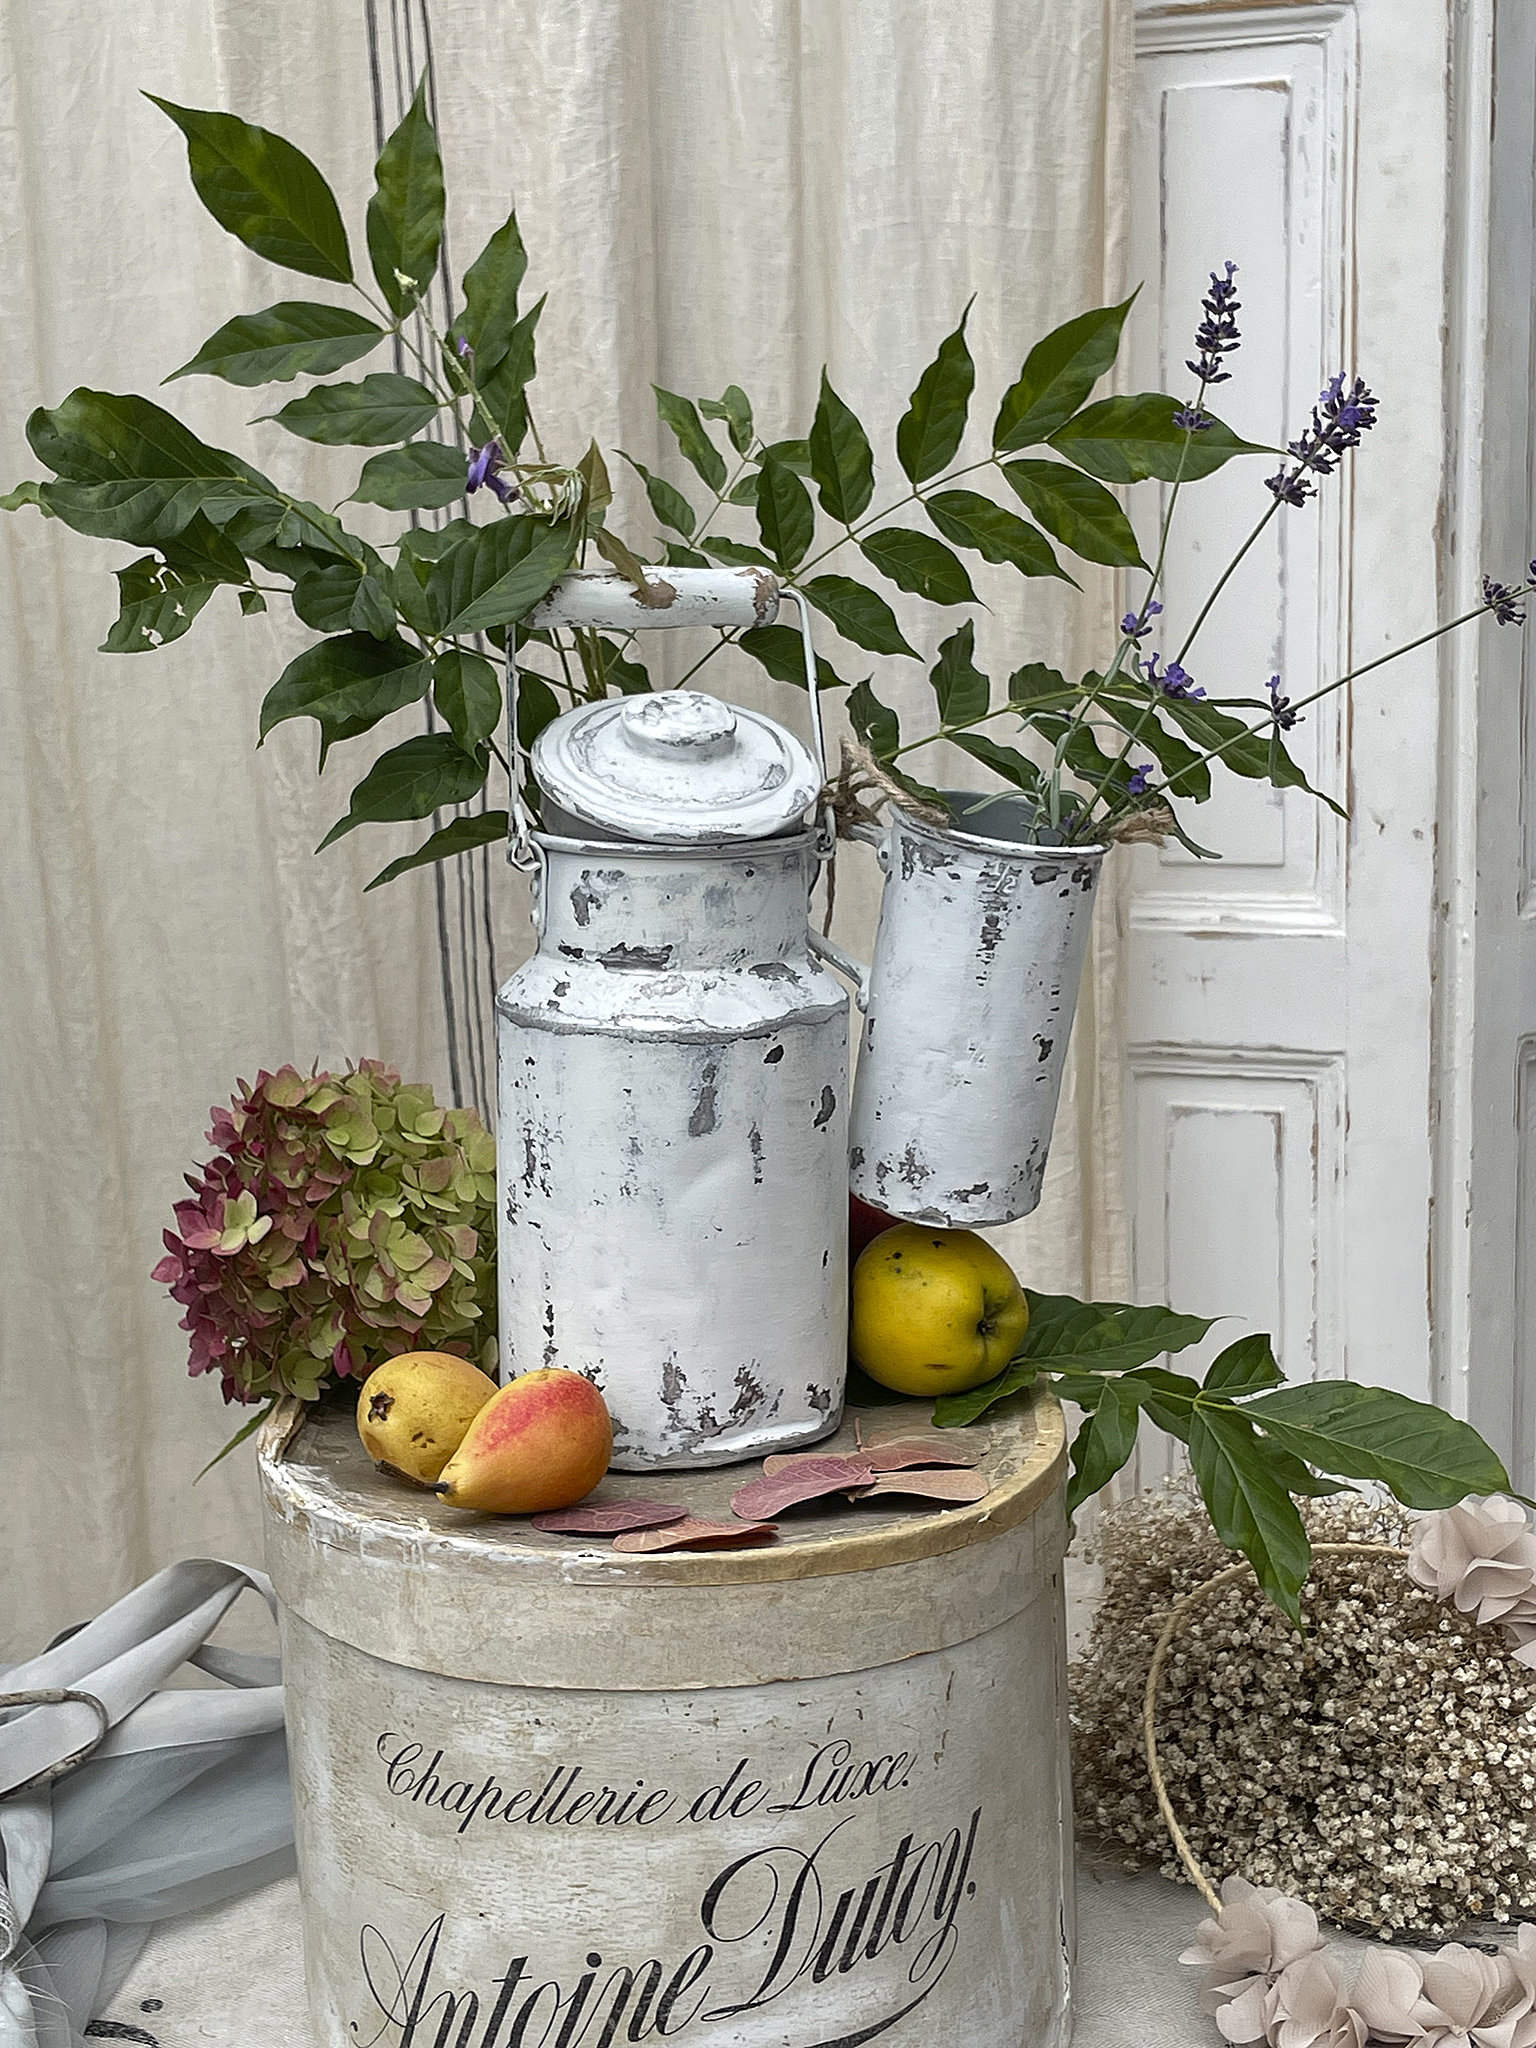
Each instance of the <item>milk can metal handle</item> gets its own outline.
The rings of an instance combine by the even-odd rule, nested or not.
[[[748,626],[770,624],[783,598],[792,598],[798,611],[805,666],[813,755],[820,791],[827,783],[827,763],[809,606],[799,590],[779,584],[769,571],[668,569],[656,573],[674,592],[666,607],[644,607],[629,580],[619,576],[578,571],[559,580],[521,624],[539,628],[569,625],[624,631],[670,629],[685,625]],[[519,744],[517,626],[508,627],[505,708],[510,788],[508,860],[521,871],[537,875],[542,865],[521,787],[528,756]],[[822,796],[819,800],[816,849],[823,862],[830,857],[836,840],[831,810]]]

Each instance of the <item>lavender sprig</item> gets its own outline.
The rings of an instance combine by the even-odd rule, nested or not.
[[[1492,608],[1494,618],[1499,625],[1523,625],[1527,615],[1521,603],[1526,591],[1513,588],[1485,575],[1481,581],[1485,603]],[[1536,581],[1536,561],[1531,564],[1531,578]]]
[[[1302,506],[1316,493],[1315,475],[1331,475],[1343,455],[1360,444],[1363,434],[1376,424],[1378,401],[1358,375],[1347,389],[1342,371],[1328,382],[1313,409],[1310,428],[1287,446],[1295,467],[1282,466],[1274,476],[1264,481],[1278,503]]]
[[[1166,697],[1190,701],[1204,698],[1208,692],[1195,684],[1192,674],[1178,661],[1171,662],[1166,669],[1160,671],[1161,656],[1154,652],[1136,664],[1147,682]]]
[[[501,474],[505,466],[503,453],[499,440],[493,438],[486,443],[471,449],[466,484],[466,494],[473,494],[482,487],[488,487],[504,506],[521,495],[519,488],[514,484],[509,484]]]
[[[1197,356],[1185,365],[1199,380],[1200,389],[1194,402],[1173,415],[1175,425],[1189,432],[1202,432],[1211,424],[1200,405],[1207,387],[1230,379],[1231,372],[1222,367],[1223,358],[1237,351],[1241,339],[1235,318],[1242,305],[1235,288],[1236,264],[1229,259],[1224,266],[1225,275],[1212,271],[1210,289],[1202,301],[1204,317],[1195,333]]]
[[[1290,731],[1300,722],[1300,713],[1292,706],[1290,698],[1281,692],[1282,677],[1278,674],[1273,674],[1267,684],[1275,726],[1281,731]]]

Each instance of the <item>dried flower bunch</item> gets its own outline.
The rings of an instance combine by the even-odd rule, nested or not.
[[[1536,1913],[1536,1675],[1517,1662],[1504,1635],[1413,1582],[1400,1560],[1320,1555],[1301,1597],[1304,1633],[1287,1624],[1250,1581],[1226,1586],[1190,1617],[1171,1653],[1157,1716],[1158,1756],[1191,1847],[1208,1870],[1277,1889],[1343,1925],[1384,1934],[1448,1935],[1472,1919],[1504,1921]],[[1156,1806],[1141,1740],[1142,1696],[1157,1634],[1170,1605],[1230,1563],[1194,1493],[1182,1486],[1117,1505],[1104,1515],[1099,1541],[1106,1581],[1088,1652],[1071,1674],[1074,1765],[1079,1830],[1129,1860],[1181,1876]],[[1412,1526],[1399,1509],[1347,1495],[1305,1507],[1313,1540],[1407,1545]],[[1286,2045],[1334,2037],[1293,2032]]]
[[[492,1366],[495,1350],[494,1142],[472,1109],[438,1107],[428,1086],[403,1084],[396,1070],[367,1059],[345,1074],[261,1071],[253,1087],[242,1081],[230,1108],[215,1107],[208,1138],[219,1154],[187,1178],[192,1197],[175,1204],[176,1229],[164,1232],[166,1253],[153,1272],[184,1308],[192,1375],[219,1371],[226,1401],[252,1403],[286,1392],[312,1401],[333,1378],[363,1377],[384,1358],[415,1349],[447,1350]]]

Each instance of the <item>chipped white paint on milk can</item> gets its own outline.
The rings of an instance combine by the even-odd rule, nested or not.
[[[885,880],[852,1112],[850,1176],[855,1193],[890,1213],[916,1221],[971,1228],[1005,1223],[1031,1212],[1039,1203],[1104,849],[1048,847],[1020,842],[1018,800],[946,791],[959,825],[941,829],[894,810],[879,845]]]
[[[819,1505],[784,1521],[777,1545],[745,1552],[621,1556],[600,1540],[541,1535],[523,1522],[464,1516],[371,1471],[346,1411],[273,1418],[260,1447],[270,1566],[280,1598],[310,2003],[319,2048],[860,2048],[1064,2048],[1069,2036],[1072,1922],[1061,1577],[1063,1438],[1059,1409],[1048,1398],[970,1433],[994,1490],[979,1506],[947,1512]],[[668,1493],[700,1514],[723,1513],[740,1474],[701,1472],[668,1483]],[[865,1411],[866,1435],[908,1431],[910,1410]],[[609,1477],[602,1499],[643,1484]]]
[[[530,757],[545,830],[522,832],[535,868],[537,950],[498,994],[499,1311],[503,1377],[549,1364],[584,1372],[600,1386],[615,1421],[614,1464],[623,1471],[713,1465],[811,1441],[835,1426],[842,1410],[846,1349],[848,996],[811,953],[807,913],[821,843],[807,826],[825,777],[812,697],[817,758],[774,721],[695,692],[677,690],[580,705],[542,730]],[[557,595],[560,616],[615,622],[749,624],[771,614],[777,586],[750,572],[678,572],[671,606],[648,615],[621,579],[572,577]]]

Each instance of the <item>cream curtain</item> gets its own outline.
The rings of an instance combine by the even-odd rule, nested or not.
[[[34,473],[23,420],[77,384],[148,393],[230,314],[325,288],[266,267],[221,232],[191,194],[181,139],[139,89],[276,126],[321,162],[359,243],[374,148],[430,60],[451,192],[451,255],[460,270],[515,198],[548,308],[541,331],[540,421],[548,444],[574,458],[590,436],[666,466],[648,385],[706,394],[738,380],[776,433],[804,432],[823,360],[886,451],[910,386],[972,293],[981,420],[1039,331],[1122,288],[1131,0],[337,0],[0,1],[0,340],[7,365],[3,482]],[[148,1278],[183,1168],[202,1153],[207,1106],[259,1067],[375,1053],[465,1099],[485,1098],[492,1076],[491,992],[529,943],[521,885],[490,855],[363,897],[362,881],[418,834],[359,833],[317,859],[312,850],[370,756],[368,740],[340,749],[317,785],[309,732],[290,725],[254,751],[260,693],[305,635],[277,613],[245,622],[219,597],[188,637],[161,653],[125,658],[95,652],[114,611],[106,550],[25,512],[0,524],[0,809],[7,839],[0,899],[0,1656],[22,1654],[169,1560],[191,1552],[257,1560],[260,1542],[249,1453],[190,1483],[233,1424],[210,1385],[188,1385],[175,1307]],[[1044,1206],[1009,1244],[1036,1284],[1107,1288],[1122,1280],[1111,909],[1104,907]],[[199,379],[173,386],[169,403],[200,431],[330,502],[351,488],[357,458],[242,427],[267,397]],[[993,661],[1086,659],[1113,593],[996,580],[984,647]],[[839,935],[865,948],[875,890],[859,849],[844,859]],[[719,663],[714,682],[798,720],[804,701]],[[896,687],[914,714],[925,690],[916,670]]]

